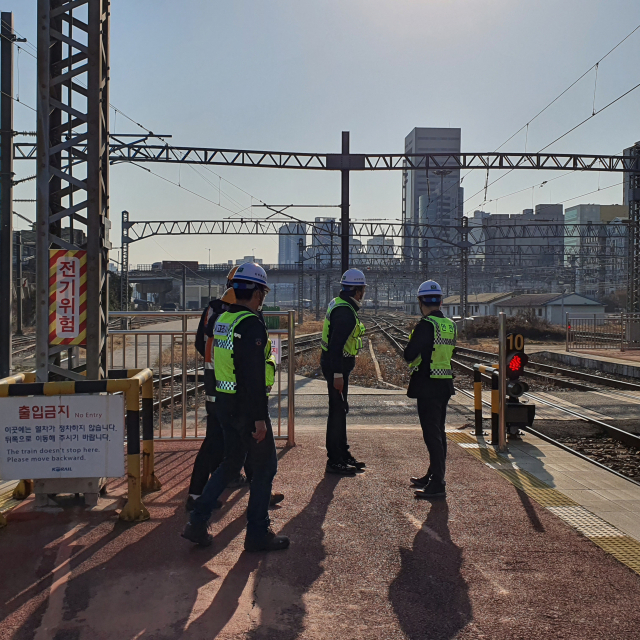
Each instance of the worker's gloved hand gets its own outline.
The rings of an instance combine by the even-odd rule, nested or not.
[[[344,386],[344,381],[343,377],[338,377],[334,376],[334,380],[333,385],[335,389],[341,393],[343,392]]]
[[[265,437],[267,432],[266,423],[263,419],[260,421],[255,421],[255,429],[252,434],[253,438],[257,440],[257,442],[261,442]]]

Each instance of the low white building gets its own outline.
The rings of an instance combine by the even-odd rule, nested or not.
[[[520,314],[533,313],[536,317],[547,319],[551,324],[564,325],[567,313],[574,314],[604,314],[605,306],[594,299],[575,293],[551,293],[549,294],[525,294],[516,296],[504,301],[499,302],[495,305],[498,312],[503,311],[508,316],[514,316]]]
[[[467,303],[468,316],[490,316],[497,314],[496,303],[506,300],[514,296],[511,292],[468,294]],[[450,318],[461,315],[460,295],[447,296],[443,301],[442,306],[442,311],[445,316]]]

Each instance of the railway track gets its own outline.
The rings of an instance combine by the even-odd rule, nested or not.
[[[12,338],[12,355],[14,356],[34,350],[36,347],[36,339],[35,335],[14,335]],[[156,324],[164,322],[171,322],[170,318],[165,319],[159,318],[147,318],[143,317],[133,319],[130,326],[131,329],[137,329],[152,324]],[[121,325],[121,319],[114,319],[109,322],[109,329],[120,329]]]

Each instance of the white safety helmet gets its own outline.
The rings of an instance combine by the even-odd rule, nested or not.
[[[343,287],[353,287],[366,286],[366,280],[365,276],[363,272],[355,268],[351,268],[346,271],[342,276],[340,283]]]
[[[239,266],[233,276],[233,282],[241,281],[254,283],[267,287],[267,276],[265,270],[258,264],[248,262]]]
[[[418,290],[417,297],[420,298],[426,297],[427,298],[426,302],[432,302],[439,303],[443,295],[442,289],[440,285],[436,282],[432,280],[428,280],[421,284]]]

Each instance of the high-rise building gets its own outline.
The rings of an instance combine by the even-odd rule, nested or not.
[[[513,267],[554,268],[562,266],[564,241],[563,222],[563,208],[561,204],[538,204],[534,209],[526,209],[520,214],[492,214],[482,220],[484,227],[485,269],[492,270],[499,267]]]
[[[612,243],[608,241],[605,229],[598,226],[599,233],[587,233],[585,229],[576,226],[565,240],[565,263],[575,270],[575,291],[587,295],[602,297],[613,284],[607,285],[607,265],[613,265],[611,272],[618,271],[625,257],[626,242]],[[599,225],[612,223],[617,219],[623,220],[628,218],[628,205],[579,204],[565,210],[565,225]]]
[[[289,265],[297,263],[299,259],[299,242],[300,238],[304,247],[306,244],[306,223],[290,222],[281,226],[279,230],[279,245],[278,262],[282,265]]]
[[[403,171],[403,220],[411,236],[411,225],[426,223],[443,227],[456,226],[463,214],[463,192],[460,186],[460,171],[453,162],[446,164],[443,159],[444,167],[427,171],[407,170]],[[458,154],[461,150],[461,128],[414,128],[405,139],[405,154]],[[451,245],[437,239],[420,240],[416,238],[407,238],[404,244],[404,259],[414,264],[426,264],[429,255],[436,257],[441,253],[446,252]],[[448,237],[449,231],[443,228],[442,233],[444,237]]]
[[[341,246],[338,234],[338,226],[335,218],[323,217],[316,217],[312,232],[312,251],[319,264],[325,266],[329,265],[335,266],[340,264]]]
[[[312,254],[318,261],[319,265],[339,268],[341,264],[341,244],[340,227],[335,218],[323,217],[316,217],[312,231]],[[350,262],[357,262],[362,260],[362,244],[360,240],[353,235],[353,225],[350,229],[349,247]]]

